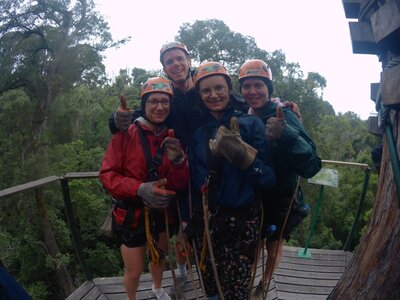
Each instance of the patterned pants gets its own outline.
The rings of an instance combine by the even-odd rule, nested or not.
[[[254,215],[250,211],[249,214],[244,216],[218,216],[210,221],[210,233],[217,271],[222,291],[226,300],[248,299],[249,285],[251,279],[252,265],[254,261],[257,244],[260,218],[258,214]],[[218,294],[218,291],[209,253],[207,247],[206,266],[206,271],[202,273],[206,293],[209,297]]]

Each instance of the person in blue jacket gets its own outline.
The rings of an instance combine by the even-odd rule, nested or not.
[[[19,283],[16,281],[14,277],[10,275],[0,262],[0,299],[3,300],[12,300],[16,299],[21,300],[30,300],[32,299]]]
[[[261,208],[256,195],[257,189],[272,187],[275,183],[275,175],[268,143],[264,135],[264,126],[261,120],[254,116],[250,116],[234,110],[230,98],[232,86],[228,70],[219,62],[205,62],[199,66],[193,76],[194,83],[203,104],[204,118],[198,129],[194,131],[189,148],[190,157],[189,162],[193,192],[193,215],[185,231],[189,238],[198,242],[201,255],[200,267],[205,287],[205,292],[209,299],[247,299],[250,291],[251,268],[255,258],[259,231]],[[206,242],[208,232],[212,251],[209,250],[210,243]]]
[[[321,161],[316,152],[316,145],[303,127],[298,109],[291,109],[279,102],[270,101],[273,92],[272,75],[271,69],[263,60],[253,59],[245,62],[239,70],[239,85],[243,98],[250,107],[249,113],[253,114],[258,117],[264,122],[266,130],[266,139],[271,142],[273,158],[277,179],[277,185],[265,191],[263,198],[264,214],[262,230],[262,238],[267,234],[267,230],[270,225],[275,225],[277,229],[273,235],[266,240],[266,248],[268,255],[264,275],[257,288],[255,294],[259,296],[267,285],[272,273],[279,264],[282,256],[284,241],[289,239],[291,232],[304,216],[301,190],[298,189],[299,176],[306,178],[311,178],[321,170]]]

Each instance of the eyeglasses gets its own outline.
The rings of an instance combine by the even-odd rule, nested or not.
[[[226,86],[222,85],[216,85],[215,87],[211,88],[205,88],[200,90],[199,92],[201,96],[206,98],[207,97],[211,96],[212,90],[219,96],[223,95],[224,94],[226,90]]]
[[[154,108],[158,107],[158,104],[161,104],[163,108],[164,107],[169,107],[170,103],[169,99],[157,100],[153,99],[149,99],[148,101],[147,99],[147,104],[148,104],[150,108]]]

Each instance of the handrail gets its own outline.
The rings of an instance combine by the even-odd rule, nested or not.
[[[26,191],[50,184],[56,181],[61,180],[64,178],[69,179],[73,179],[94,178],[98,178],[98,172],[73,172],[71,173],[67,173],[63,176],[55,176],[55,175],[47,177],[37,180],[26,183],[2,190],[0,190],[0,198],[12,195],[17,193]]]
[[[331,164],[347,166],[354,167],[359,167],[367,169],[370,168],[368,164],[359,163],[349,162],[338,161],[328,160],[321,160],[322,163]]]
[[[353,224],[345,243],[343,249],[345,251],[347,251],[352,237],[356,229],[356,227],[359,221],[363,207],[365,199],[370,176],[371,168],[366,164],[350,162],[335,161],[329,160],[322,160],[322,163],[329,164],[352,167],[359,167],[365,169],[365,175],[363,188],[355,217],[353,221]]]
[[[57,176],[52,176],[44,178],[34,181],[30,182],[16,186],[2,190],[0,192],[0,198],[12,195],[21,192],[26,191],[40,187],[56,181],[60,180],[61,177]]]

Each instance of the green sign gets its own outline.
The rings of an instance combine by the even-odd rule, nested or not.
[[[309,183],[327,186],[334,187],[338,188],[338,170],[334,169],[325,168],[321,168],[321,170],[313,177],[309,179],[308,180]]]

